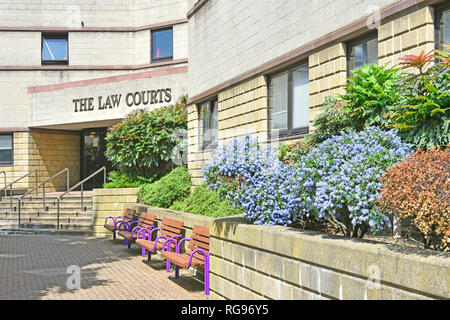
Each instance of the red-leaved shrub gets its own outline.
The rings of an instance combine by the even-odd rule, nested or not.
[[[435,150],[425,151],[420,150],[411,156],[387,170],[381,180],[383,186],[380,192],[382,197],[378,202],[379,207],[386,212],[390,212],[401,218],[411,218],[413,224],[422,234],[425,247],[444,250],[450,246],[450,150]]]

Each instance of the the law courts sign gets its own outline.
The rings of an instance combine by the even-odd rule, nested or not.
[[[67,129],[79,129],[90,126],[95,126],[96,122],[100,125],[105,125],[109,121],[122,119],[133,110],[144,108],[154,109],[176,103],[179,97],[186,94],[186,73],[172,73],[156,77],[139,77],[139,74],[133,75],[135,79],[125,80],[115,76],[111,81],[100,81],[96,79],[67,85],[30,88],[30,94],[34,95],[33,100],[32,127]]]
[[[74,108],[74,112],[82,112],[100,110],[107,110],[121,107],[121,103],[125,103],[129,107],[144,107],[150,105],[168,103],[172,103],[172,88],[168,88],[164,89],[150,90],[139,91],[123,94],[113,94],[105,96],[98,96],[97,99],[93,97],[85,98],[73,99]]]

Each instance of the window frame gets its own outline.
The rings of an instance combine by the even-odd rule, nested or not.
[[[266,75],[267,85],[267,96],[268,136],[270,141],[274,136],[273,132],[277,132],[276,136],[281,140],[288,138],[297,138],[309,134],[309,125],[303,127],[293,128],[293,71],[302,67],[308,67],[308,74],[310,73],[310,69],[308,59],[301,62],[272,74]],[[271,83],[273,78],[277,76],[282,75],[284,73],[288,73],[288,97],[287,120],[287,129],[272,129],[271,96]],[[309,101],[308,111],[310,112],[310,103]],[[308,100],[310,97],[310,93],[308,93]],[[308,78],[308,83],[310,86],[310,81]],[[308,115],[308,122],[309,120],[309,113]]]
[[[435,33],[435,49],[439,50],[443,50],[443,31],[441,28],[440,19],[441,21],[444,12],[450,10],[450,3],[446,3],[435,7],[434,21]]]
[[[12,155],[11,160],[12,161],[0,161],[0,166],[13,166],[14,164],[14,134],[12,133],[4,133],[0,132],[0,136],[10,136],[11,138],[12,145],[11,150]]]
[[[42,32],[41,35],[41,65],[68,65],[69,63],[69,33],[50,33]],[[43,57],[43,51],[44,47],[43,46],[44,38],[49,39],[65,39],[66,41],[66,45],[67,59],[65,60],[44,60]]]
[[[169,61],[173,60],[173,53],[174,49],[173,45],[174,43],[173,30],[173,26],[165,28],[151,30],[151,60],[152,62]],[[156,58],[153,56],[154,50],[154,36],[155,32],[165,31],[168,30],[172,30],[172,55],[170,56],[160,58]]]
[[[198,140],[199,146],[199,151],[203,152],[206,151],[210,151],[216,149],[218,146],[218,136],[219,130],[218,126],[219,118],[218,116],[219,112],[219,106],[218,97],[215,97],[208,100],[202,102],[198,104],[198,119],[199,127],[198,125],[199,131],[199,142]],[[206,104],[208,104],[208,108],[211,108],[215,103],[217,110],[217,126],[216,131],[217,137],[215,142],[206,145],[204,139],[204,130],[202,112],[202,107]],[[214,115],[214,110],[213,112],[209,112],[209,118],[211,124],[211,119],[213,119]]]
[[[368,42],[372,40],[377,40],[377,44],[378,42],[378,31],[373,31],[363,36],[347,42],[345,46],[346,48],[346,55],[347,73],[347,77],[351,77],[353,76],[351,72],[350,64],[351,54],[351,48],[364,43]],[[379,56],[379,52],[377,52],[377,62],[378,64]]]

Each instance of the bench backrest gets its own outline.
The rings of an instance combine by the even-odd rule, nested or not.
[[[142,212],[140,215],[138,222],[138,226],[144,228],[151,226],[154,226],[154,223],[156,219],[156,215],[145,212]]]
[[[123,220],[126,221],[133,219],[135,219],[136,211],[135,209],[125,208],[124,209],[123,216],[124,216]]]
[[[197,249],[201,249],[204,251],[208,254],[209,252],[209,242],[210,238],[209,229],[206,227],[195,225],[194,226],[192,233],[190,237],[192,240],[189,241],[189,244],[186,253],[190,255],[193,251]],[[204,255],[200,253],[196,253],[195,258],[199,260],[204,261]]]
[[[168,218],[163,218],[162,222],[161,223],[161,227],[162,229],[160,234],[165,236],[168,238],[170,238],[176,235],[180,235],[181,233],[184,222]],[[177,241],[180,239],[176,239]]]

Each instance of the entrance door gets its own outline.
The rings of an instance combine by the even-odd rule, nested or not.
[[[105,137],[106,135],[106,128],[95,128],[93,129],[85,129],[82,133],[82,145],[81,164],[82,162],[81,171],[81,179],[84,179],[105,165],[107,168],[107,172],[109,172],[110,165],[106,159],[105,155],[106,147]],[[84,190],[91,190],[94,188],[101,188],[103,184],[104,178],[103,174],[101,173],[96,176],[84,184]]]

